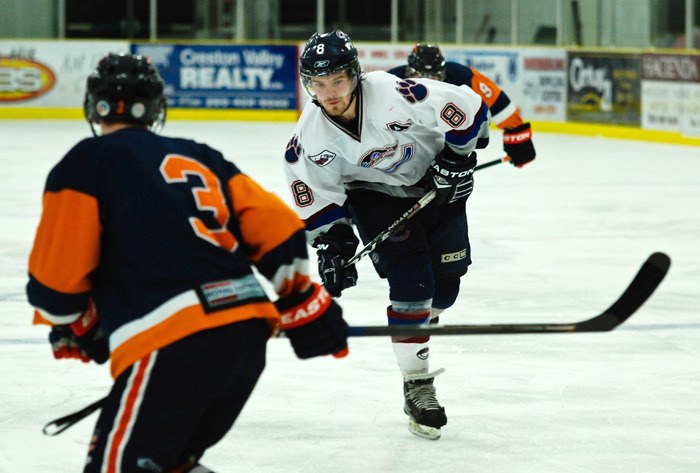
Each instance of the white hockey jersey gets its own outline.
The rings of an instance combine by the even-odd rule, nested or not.
[[[466,86],[459,87],[430,79],[400,79],[381,70],[366,74],[359,87],[358,100],[358,136],[328,117],[320,107],[310,101],[305,107],[285,152],[285,174],[292,192],[296,211],[307,224],[307,230],[312,232],[348,215],[342,207],[346,200],[346,189],[359,187],[371,189],[391,195],[405,197],[422,195],[423,190],[413,186],[423,177],[436,154],[447,144],[456,152],[466,156],[478,147],[485,148],[488,138],[489,110],[478,95]]]

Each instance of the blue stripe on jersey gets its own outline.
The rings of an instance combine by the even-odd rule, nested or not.
[[[445,133],[445,141],[449,144],[459,147],[462,147],[466,145],[471,141],[478,136],[482,126],[487,121],[488,115],[488,108],[482,100],[481,106],[474,118],[474,120],[471,126],[465,130],[451,130]]]
[[[340,219],[350,217],[349,213],[344,209],[333,204],[323,209],[305,220],[307,231],[312,231],[316,229]]]

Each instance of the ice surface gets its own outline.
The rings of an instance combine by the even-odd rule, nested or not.
[[[402,408],[401,380],[388,339],[352,338],[349,358],[297,361],[286,340],[270,340],[267,369],[233,430],[204,456],[203,463],[218,472],[334,472],[363,473],[372,472],[695,473],[700,469],[700,148],[534,132],[538,159],[521,170],[505,164],[479,171],[468,206],[473,262],[456,305],[440,318],[443,323],[569,322],[587,318],[608,307],[628,284],[643,261],[654,251],[666,251],[673,260],[669,275],[645,306],[615,332],[598,334],[432,337],[432,366],[448,369],[435,383],[449,419],[440,441],[433,442],[410,435]],[[24,293],[27,259],[40,211],[41,193],[48,170],[73,144],[90,133],[81,121],[2,121],[0,129],[0,473],[80,472],[96,414],[55,438],[41,435],[43,423],[79,409],[104,395],[112,382],[105,367],[52,359],[45,329],[34,327]],[[187,136],[219,148],[243,170],[290,202],[280,163],[293,123],[169,122],[163,134]],[[384,325],[388,290],[365,259],[359,263],[360,283],[341,298],[347,320],[354,325]],[[501,157],[500,137],[496,131],[480,162]]]

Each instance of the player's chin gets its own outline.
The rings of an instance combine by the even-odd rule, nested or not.
[[[322,102],[322,105],[328,110],[337,110],[341,107],[342,100],[337,99],[333,99],[331,100],[326,100]]]
[[[328,115],[333,116],[337,116],[342,114],[342,112],[341,108],[337,105],[330,106],[325,104],[324,109]]]

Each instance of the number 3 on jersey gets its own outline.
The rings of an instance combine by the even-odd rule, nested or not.
[[[201,163],[191,158],[179,155],[169,154],[165,158],[159,168],[167,183],[182,183],[188,181],[188,175],[195,175],[201,178],[203,186],[193,186],[192,191],[198,209],[203,212],[213,212],[215,218],[219,225],[216,229],[207,227],[201,219],[195,216],[189,217],[189,222],[197,236],[216,246],[221,247],[231,252],[235,251],[238,246],[238,242],[234,236],[227,228],[230,215],[222,189],[220,181],[210,169]]]

